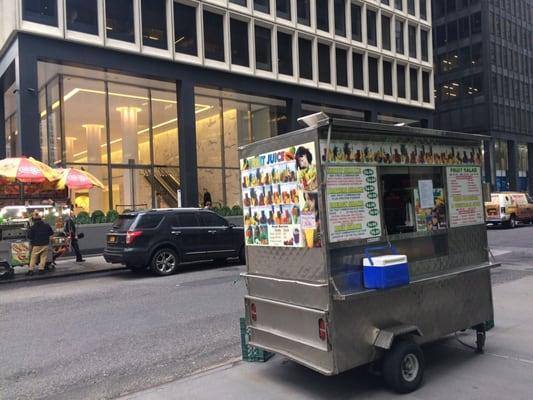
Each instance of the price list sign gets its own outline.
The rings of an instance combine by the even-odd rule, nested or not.
[[[456,227],[480,224],[484,223],[484,214],[481,183],[480,168],[476,167],[447,167],[447,178],[448,196],[450,215],[450,227]]]
[[[382,231],[379,206],[377,176],[376,167],[348,166],[334,166],[327,168],[327,194],[328,224],[329,238],[330,242],[337,242],[370,238],[381,236]]]

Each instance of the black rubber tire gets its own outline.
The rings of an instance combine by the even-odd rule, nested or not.
[[[515,216],[511,216],[509,221],[508,222],[507,226],[509,229],[513,229],[516,228],[517,225],[516,218]]]
[[[154,253],[150,264],[150,268],[153,273],[160,276],[165,276],[170,275],[177,271],[179,262],[178,254],[172,249],[168,248],[161,248]],[[164,266],[161,264],[165,264]]]
[[[411,341],[405,340],[397,340],[394,344],[391,350],[386,353],[383,360],[383,375],[387,386],[398,393],[409,393],[417,389],[422,383],[424,372],[424,355],[419,345]],[[415,376],[411,377],[407,379],[403,371],[404,363],[409,362],[413,356],[418,364]]]
[[[239,252],[239,263],[244,265],[245,263],[246,265],[246,259],[245,250],[244,246],[242,246]]]

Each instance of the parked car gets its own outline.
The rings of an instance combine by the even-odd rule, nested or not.
[[[497,193],[492,193],[490,202],[485,202],[486,225],[488,226],[504,225],[513,229],[519,223],[533,223],[533,201],[528,194],[517,192],[501,192]]]
[[[157,275],[168,275],[174,273],[182,262],[205,260],[213,259],[220,262],[232,257],[238,257],[243,264],[245,260],[244,239],[243,228],[229,223],[226,219],[211,211],[205,209],[187,208],[161,209],[139,212],[131,212],[120,215],[107,235],[104,256],[105,260],[110,263],[121,263],[133,270],[149,269]]]

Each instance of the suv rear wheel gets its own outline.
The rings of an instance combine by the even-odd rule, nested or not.
[[[156,251],[153,256],[151,262],[151,270],[156,274],[162,276],[169,275],[173,273],[177,270],[178,264],[178,257],[175,251],[171,249],[167,248],[163,248]]]

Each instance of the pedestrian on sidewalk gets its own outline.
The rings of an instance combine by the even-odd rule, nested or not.
[[[75,215],[74,211],[72,206],[68,217],[66,218],[64,230],[67,236],[70,238],[71,246],[75,253],[76,257],[76,262],[83,262],[85,261],[82,257],[79,247],[78,241],[78,237],[76,232]]]
[[[54,233],[50,225],[43,221],[39,212],[35,212],[32,217],[33,223],[29,231],[29,235],[30,243],[32,247],[29,266],[29,269],[26,275],[31,276],[35,267],[38,262],[39,268],[39,273],[44,273],[48,254],[48,249],[50,241],[50,238]]]

